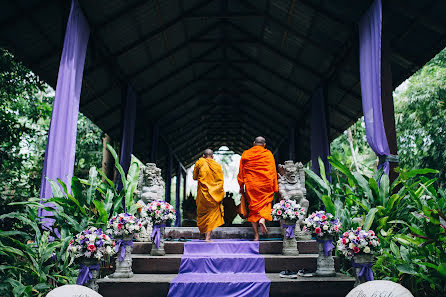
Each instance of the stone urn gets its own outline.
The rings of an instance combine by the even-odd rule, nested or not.
[[[317,269],[315,273],[316,276],[331,277],[337,276],[334,265],[334,258],[332,255],[332,249],[334,249],[333,240],[333,235],[324,235],[321,237],[317,236],[318,248]]]
[[[355,280],[356,280],[354,285],[355,287],[359,285],[368,281],[372,281],[374,280],[373,273],[372,269],[371,269],[374,264],[374,256],[370,254],[358,254],[354,255],[351,261],[354,272]]]
[[[296,220],[287,220],[281,219],[281,223],[283,238],[283,244],[282,253],[283,255],[292,256],[298,256],[299,252],[297,248],[297,243],[295,238],[295,234]]]
[[[145,218],[140,218],[142,224],[141,229],[141,230],[136,236],[136,241],[139,242],[151,242],[150,235],[152,232],[152,224],[149,219]]]
[[[80,269],[76,284],[85,286],[97,292],[98,292],[99,287],[97,283],[97,279],[99,275],[100,265],[98,259],[94,258],[81,257],[79,260],[80,264]]]
[[[114,273],[109,277],[114,278],[129,278],[133,277],[132,266],[132,260],[131,255],[133,247],[133,240],[134,234],[129,234],[122,237],[116,239],[116,245],[118,248],[116,256],[116,269]]]
[[[152,241],[151,256],[165,256],[166,253],[164,249],[164,240],[165,228],[165,224],[154,224],[152,230],[152,235],[151,237]]]

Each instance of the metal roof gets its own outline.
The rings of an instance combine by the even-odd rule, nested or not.
[[[357,22],[373,1],[337,0],[187,0],[151,1],[79,0],[92,31],[88,47],[81,98],[80,110],[116,141],[121,138],[122,91],[129,82],[139,96],[134,154],[144,161],[149,161],[152,147],[152,129],[157,124],[162,138],[157,163],[164,168],[168,146],[186,167],[193,163],[205,147],[216,149],[224,144],[239,154],[249,147],[255,136],[264,135],[271,150],[288,141],[290,127],[295,127],[297,136],[298,159],[304,161],[309,159],[311,93],[320,85],[327,85],[329,137],[334,139],[362,115],[360,94]],[[10,48],[22,61],[51,86],[55,87],[70,1],[38,0],[1,1],[0,18],[0,45]],[[383,2],[383,29],[390,38],[393,85],[397,86],[446,46],[446,24],[443,20],[446,9],[446,1],[393,0]]]

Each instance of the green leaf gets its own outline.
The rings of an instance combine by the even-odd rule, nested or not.
[[[93,204],[94,204],[100,216],[100,221],[103,223],[107,223],[108,218],[108,214],[105,210],[104,205],[101,201],[97,200],[93,200]]]
[[[120,175],[122,184],[123,184],[123,189],[126,189],[127,187],[126,179],[124,171],[122,167],[119,163],[119,159],[116,152],[111,145],[107,144],[107,149],[109,150],[113,157],[115,161],[115,167],[118,171]]]
[[[384,174],[381,178],[380,182],[379,193],[379,200],[382,206],[385,207],[386,207],[388,199],[389,199],[389,176],[386,174]]]
[[[317,184],[320,188],[324,190],[327,195],[331,192],[330,191],[329,185],[328,185],[315,173],[313,171],[306,168],[304,168],[306,175]]]
[[[105,212],[109,215],[110,215],[113,207],[113,202],[114,194],[112,190],[108,188],[105,196],[104,205]]]
[[[86,205],[90,206],[95,197],[96,188],[97,180],[97,173],[96,166],[95,168],[94,166],[90,168],[89,175],[89,187],[87,190],[87,194]]]
[[[358,186],[361,188],[368,200],[368,205],[369,205],[374,202],[374,197],[371,190],[369,186],[369,183],[360,173],[356,172],[355,171],[354,175],[358,183]]]
[[[334,204],[330,197],[327,195],[322,195],[322,202],[324,203],[326,210],[327,213],[331,213],[334,216],[336,216],[336,212]]]
[[[437,270],[439,273],[445,277],[446,277],[446,263],[440,263],[442,264],[438,265]]]
[[[392,241],[391,240],[390,247],[390,248],[392,252],[398,259],[401,258],[400,250],[399,249],[397,245]]]
[[[418,272],[410,265],[406,264],[397,264],[396,266],[398,270],[402,273],[413,275],[414,275],[418,276]]]
[[[372,208],[368,213],[365,218],[363,229],[366,231],[368,231],[370,228],[374,220],[375,215],[377,211],[377,209],[376,208]]]
[[[52,196],[58,198],[64,198],[65,196],[61,190],[60,185],[54,181],[49,179],[47,179],[50,183],[52,191]]]

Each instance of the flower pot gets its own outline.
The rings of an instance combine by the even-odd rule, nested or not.
[[[352,267],[354,268],[355,282],[355,287],[365,282],[374,280],[373,275],[373,273],[371,269],[374,263],[374,256],[370,254],[355,254],[352,259]]]
[[[297,248],[297,243],[294,234],[296,224],[296,220],[287,220],[281,219],[282,232],[283,236],[283,242],[282,253],[283,255],[292,256],[298,256],[299,252]]]
[[[120,238],[116,238],[117,242],[116,247],[117,251],[116,260],[116,269],[114,273],[109,277],[114,278],[130,278],[133,276],[132,267],[132,261],[131,254],[133,247],[133,240],[134,234],[129,234]]]
[[[152,230],[152,237],[151,235],[152,242],[151,255],[154,256],[165,256],[164,244],[165,224],[154,224]]]
[[[318,250],[319,252],[317,262],[317,269],[315,275],[317,276],[332,277],[336,276],[336,272],[334,266],[334,259],[332,255],[332,250],[328,251],[328,248],[332,246],[333,236],[331,235],[323,235],[322,237],[318,237],[317,242],[318,240]]]
[[[87,287],[97,292],[98,292],[99,287],[97,283],[97,279],[99,275],[100,266],[99,264],[99,260],[95,258],[91,258],[81,257],[79,260],[81,266],[80,267],[79,275],[76,283],[79,285],[82,285]]]

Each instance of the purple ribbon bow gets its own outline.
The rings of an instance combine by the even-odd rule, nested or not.
[[[317,238],[317,242],[322,243],[323,243],[323,247],[324,251],[326,257],[329,256],[329,252],[334,248],[334,246],[331,239],[326,240],[318,239]]]
[[[86,266],[81,264],[79,274],[76,283],[78,285],[83,285],[89,282],[92,278],[92,273],[89,271],[92,270],[98,270],[100,269],[100,265],[99,264],[95,264],[90,266]]]
[[[358,275],[358,278],[360,278],[364,276],[366,281],[373,281],[374,279],[373,272],[371,268],[374,264],[375,263],[357,263],[352,260],[351,265],[352,263],[352,267],[357,268],[361,268],[361,269]]]
[[[159,249],[161,238],[161,232],[160,228],[167,226],[164,224],[157,224],[153,226],[152,234],[151,238],[152,240],[155,244],[157,248],[158,249]]]
[[[291,225],[288,225],[284,224],[281,226],[285,229],[286,227],[286,237],[290,238],[294,238],[295,234],[295,224]]]
[[[132,247],[133,245],[133,241],[131,240],[125,241],[121,239],[119,239],[115,247],[115,251],[118,252],[119,252],[119,257],[118,261],[121,262],[124,260],[125,254],[126,246],[128,246]]]

